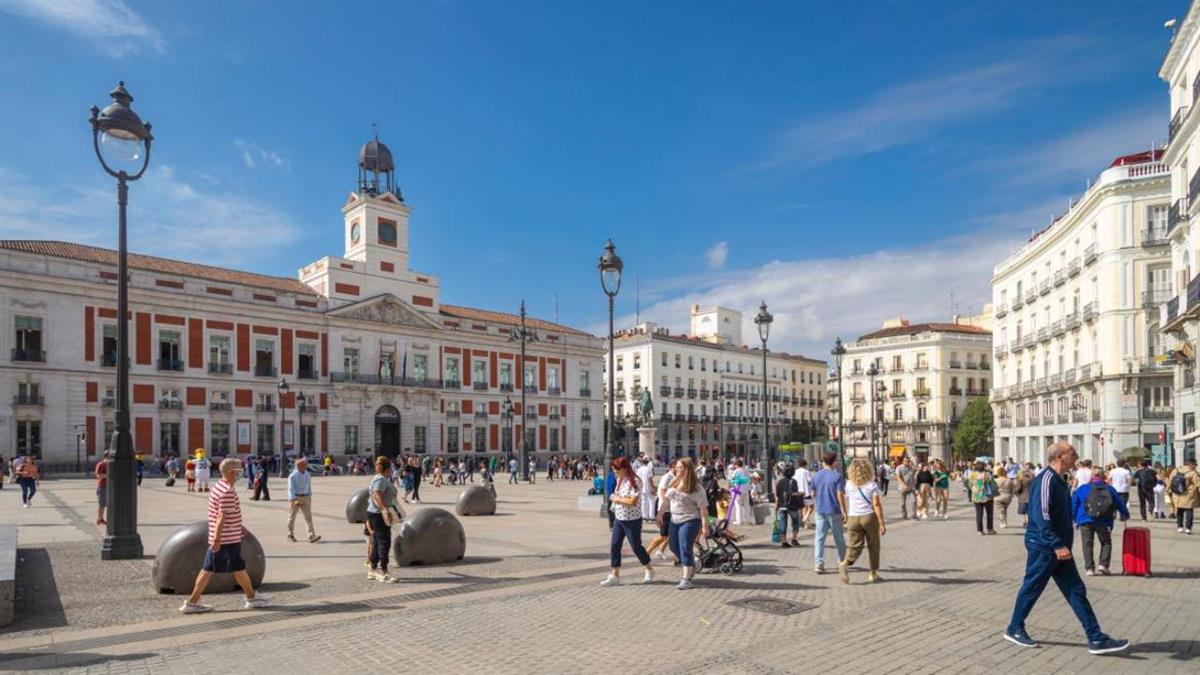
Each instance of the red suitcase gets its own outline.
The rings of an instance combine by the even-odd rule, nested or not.
[[[1123,549],[1122,553],[1123,571],[1124,575],[1150,576],[1151,558],[1150,529],[1145,527],[1132,527],[1128,526],[1123,529]]]

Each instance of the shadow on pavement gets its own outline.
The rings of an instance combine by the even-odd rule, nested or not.
[[[23,631],[33,629],[59,627],[68,625],[60,593],[55,579],[50,555],[45,548],[19,548],[17,552],[14,616],[14,622],[0,631],[0,633]]]
[[[761,591],[819,590],[827,590],[827,587],[792,583],[764,582],[751,578],[747,578],[743,581],[738,581],[736,575],[731,577],[713,576],[707,575],[697,576],[695,580],[697,589],[710,588]]]
[[[309,588],[311,584],[296,582],[263,582],[260,586],[259,590],[266,592],[282,592],[300,590]]]
[[[1180,661],[1189,661],[1200,658],[1200,641],[1194,640],[1176,640],[1167,641],[1140,643],[1133,643],[1130,647],[1130,654],[1151,653],[1159,653],[1168,654],[1171,660]]]
[[[893,567],[885,565],[881,567],[881,571],[921,574],[940,574],[949,573],[962,572],[965,570],[958,568],[932,569],[911,568]]]
[[[883,581],[890,582],[901,582],[920,583],[947,586],[962,586],[980,584],[993,584],[998,582],[992,579],[946,578],[927,577],[923,578],[919,577],[892,577],[881,574]]]
[[[62,654],[51,652],[23,652],[12,654],[0,653],[0,672],[15,672],[67,667],[80,667],[105,664],[113,662],[142,660],[155,655],[151,653],[143,653],[119,655],[98,654],[85,652]],[[40,658],[53,659],[52,663],[32,665],[27,660]]]

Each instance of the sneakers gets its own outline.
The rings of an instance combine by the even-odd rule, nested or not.
[[[399,581],[386,572],[381,572],[383,573],[378,574],[376,578],[380,583],[389,584],[396,583]]]
[[[846,584],[850,584],[849,573],[849,566],[845,561],[841,561],[838,565],[838,573],[842,583]]]
[[[319,535],[312,535],[308,540],[309,543],[316,543],[321,540],[321,536]]]
[[[179,611],[184,614],[192,614],[205,613],[213,610],[210,606],[199,603],[193,603],[185,600]]]
[[[786,541],[782,541],[780,545],[781,545],[782,548],[789,548],[793,545]]]
[[[1184,531],[1185,530],[1181,527],[1176,529],[1178,533],[1183,533]],[[28,508],[28,504],[25,504],[26,508]]]
[[[814,568],[814,573],[819,575],[825,573],[825,569],[823,564],[817,564]]]
[[[1104,566],[1100,566],[1096,569],[1098,573],[1105,576],[1110,576],[1111,573],[1108,567]]]
[[[663,550],[656,551],[655,558],[658,560],[663,561],[668,560]]]
[[[617,576],[610,573],[607,577],[600,582],[600,587],[611,587],[619,585],[621,579]]]
[[[1089,568],[1085,570],[1085,576],[1086,576],[1090,577],[1095,576],[1095,572],[1090,568]]]
[[[800,544],[798,540],[794,539],[793,538],[790,542],[790,543],[792,547],[800,547]]]
[[[1030,648],[1035,648],[1039,646],[1024,630],[1017,630],[1019,631],[1005,632],[1004,639],[1023,647]]]
[[[258,593],[252,598],[247,598],[243,607],[245,609],[257,609],[267,607],[270,603],[270,597],[262,593]]]
[[[289,533],[286,538],[290,542],[295,544],[296,540],[293,534]]]
[[[881,577],[875,572],[871,572],[868,574],[867,581],[869,583],[876,583],[881,581]]]
[[[1184,532],[1187,535],[1191,535],[1192,533],[1191,529],[1185,529]]]
[[[647,568],[644,575],[642,583],[644,584],[648,584],[652,583],[655,579],[655,574],[653,569]]]
[[[1103,636],[1102,639],[1095,641],[1089,641],[1088,646],[1088,652],[1094,655],[1099,655],[1120,652],[1126,650],[1129,646],[1129,640],[1116,640],[1108,636]]]
[[[380,573],[375,569],[369,569],[365,578],[369,581],[377,581],[380,575]]]
[[[988,535],[996,535],[997,533],[994,529],[990,529],[986,531]]]
[[[680,580],[677,586],[677,590],[687,590],[693,588],[692,581],[686,578]]]

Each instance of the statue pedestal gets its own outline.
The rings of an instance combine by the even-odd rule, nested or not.
[[[641,427],[637,429],[639,437],[639,451],[648,457],[652,458],[656,458],[656,438],[657,428],[653,426]]]

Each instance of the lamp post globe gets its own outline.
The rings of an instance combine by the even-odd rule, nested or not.
[[[760,462],[766,484],[765,493],[768,500],[772,499],[774,476],[769,438],[769,427],[771,419],[767,371],[767,346],[771,325],[774,319],[772,314],[768,310],[764,299],[760,305],[759,311],[754,320],[758,330],[762,345],[762,395],[763,431],[761,445]]]
[[[609,238],[604,248],[604,253],[600,256],[597,267],[600,277],[602,288],[608,299],[609,326],[608,337],[609,352],[608,357],[608,393],[607,420],[605,428],[605,459],[603,468],[605,481],[600,517],[607,517],[609,508],[609,496],[607,486],[607,481],[613,454],[613,445],[615,417],[615,386],[614,377],[615,373],[614,314],[614,300],[620,289],[623,267],[623,262],[617,253],[613,242]]]
[[[90,109],[89,123],[92,131],[94,151],[103,170],[117,180],[118,224],[117,373],[114,430],[108,446],[111,452],[108,470],[107,524],[101,547],[101,558],[105,560],[138,559],[143,555],[143,546],[137,530],[137,500],[132,436],[130,430],[128,298],[127,223],[128,183],[139,179],[148,167],[152,142],[151,125],[142,121],[131,106],[133,99],[121,81],[110,93],[112,102],[102,110],[93,105]]]

